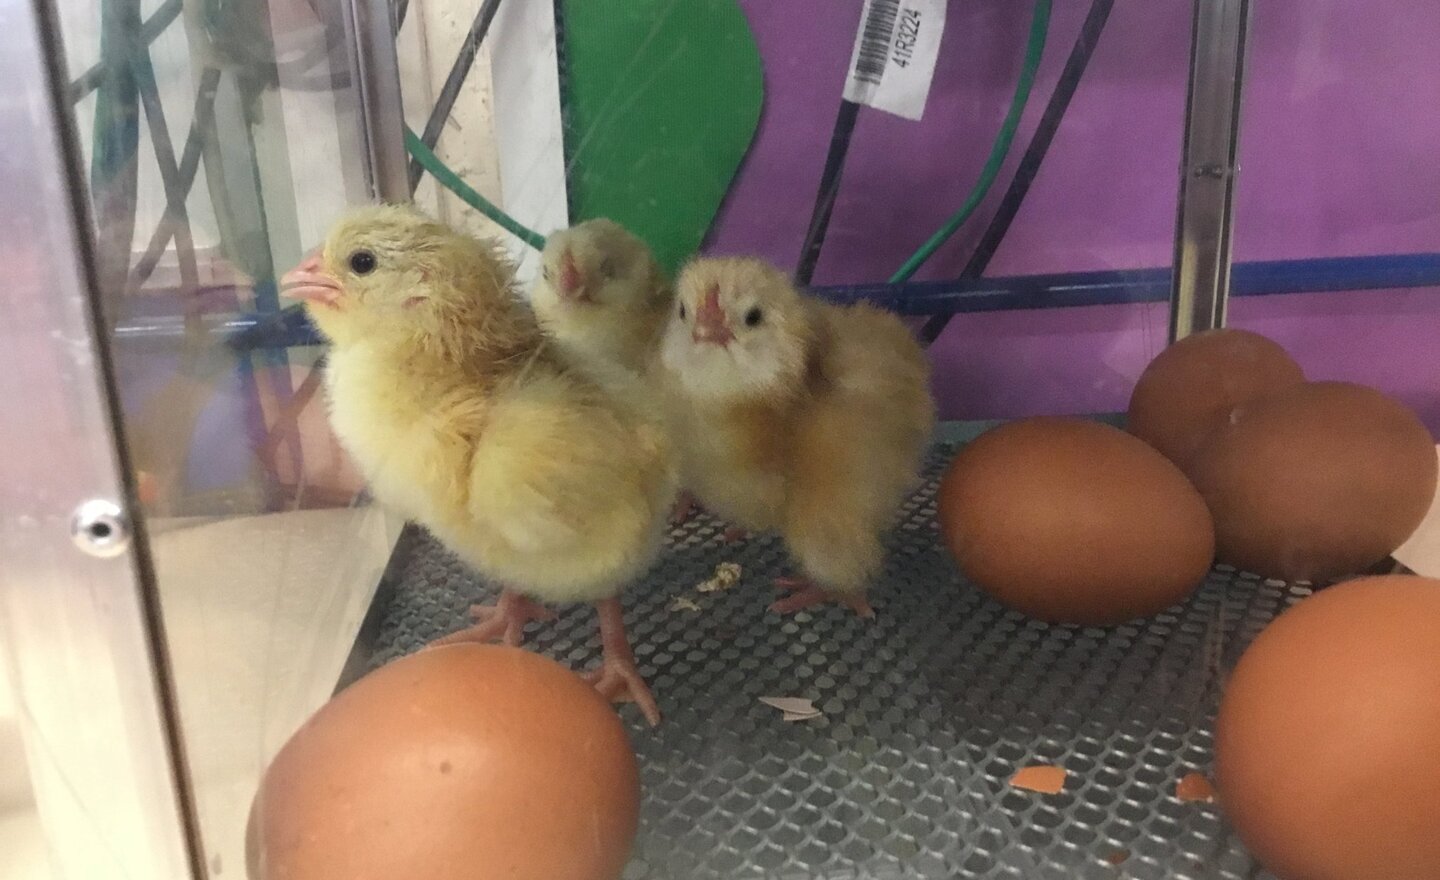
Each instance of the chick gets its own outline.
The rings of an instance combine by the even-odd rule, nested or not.
[[[542,270],[531,291],[531,304],[542,328],[571,363],[601,379],[633,379],[642,373],[656,349],[673,300],[669,281],[644,242],[613,221],[601,217],[551,234],[542,253]]]
[[[793,593],[770,607],[785,614],[832,599],[865,616],[874,616],[864,591],[883,563],[882,536],[915,481],[934,428],[934,405],[928,390],[928,365],[923,351],[897,317],[865,305],[839,307],[800,294],[780,271],[756,259],[697,259],[682,272],[677,283],[677,302],[661,344],[662,386],[686,487],[713,511],[752,530],[778,530],[805,576],[776,582]]]
[[[426,527],[470,565],[506,587],[496,605],[472,608],[478,625],[441,641],[521,641],[526,622],[552,616],[534,600],[595,602],[606,656],[590,678],[609,699],[635,699],[653,725],[659,717],[655,701],[638,673],[624,629],[619,592],[645,569],[656,554],[675,483],[665,432],[639,408],[563,363],[547,345],[529,310],[512,294],[513,274],[495,247],[457,233],[407,207],[385,206],[362,209],[335,226],[322,249],[283,279],[285,293],[304,301],[312,320],[332,345],[326,382],[332,424],[379,500]]]
[[[610,385],[634,383],[643,377],[655,355],[673,302],[673,290],[645,242],[614,221],[599,217],[551,234],[542,253],[542,270],[531,290],[530,301],[541,327],[569,362]],[[682,492],[673,508],[671,522],[677,526],[689,520],[697,505],[690,492]],[[733,527],[725,531],[726,542],[738,540],[741,535]]]

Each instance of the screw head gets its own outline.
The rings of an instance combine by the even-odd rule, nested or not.
[[[110,558],[123,554],[129,546],[131,535],[129,519],[121,506],[108,499],[92,499],[81,504],[72,516],[71,527],[72,539],[78,548],[87,554],[99,558]]]

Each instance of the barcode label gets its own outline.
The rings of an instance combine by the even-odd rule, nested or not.
[[[886,111],[913,120],[921,119],[934,73],[944,26],[947,0],[866,0],[856,37],[844,95],[847,100]]]
[[[858,48],[854,65],[854,77],[860,81],[877,85],[881,82],[885,70],[899,15],[901,0],[871,0],[864,12],[859,38]]]

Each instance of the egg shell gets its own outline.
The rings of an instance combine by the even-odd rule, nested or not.
[[[248,836],[252,880],[489,880],[616,880],[625,866],[638,822],[639,778],[634,755],[617,715],[595,690],[562,665],[522,650],[498,646],[456,645],[422,651],[374,671],[332,699],[288,741],[268,768],[253,806]]]
[[[966,577],[1006,606],[1045,621],[1108,626],[1155,613],[1181,601],[1203,581],[1213,558],[1213,529],[1202,499],[1180,471],[1152,447],[1114,427],[1079,419],[1033,418],[994,428],[960,450],[939,488],[939,515],[945,542]]]
[[[1220,329],[1194,334],[1169,346],[1156,357],[1142,373],[1132,393],[1127,414],[1127,431],[1149,443],[1185,471],[1207,435],[1223,422],[1236,405],[1303,383],[1303,370],[1280,345],[1259,334],[1237,329]]]
[[[1386,557],[1410,536],[1426,514],[1436,490],[1437,464],[1434,442],[1426,428],[1408,408],[1377,391],[1347,382],[1310,382],[1239,406],[1196,455],[1190,473],[1214,515],[1219,559],[1244,570],[1288,580],[1326,580],[1363,571]]]
[[[1433,880],[1440,877],[1440,637],[1440,581],[1410,576],[1388,576],[1351,581],[1322,591],[1285,612],[1245,651],[1224,693],[1216,731],[1217,780],[1222,809],[1253,854],[1281,880]]]

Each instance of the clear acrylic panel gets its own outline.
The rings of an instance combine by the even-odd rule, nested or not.
[[[206,867],[214,877],[243,874],[245,821],[260,774],[273,751],[333,692],[399,526],[366,500],[316,401],[323,355],[279,299],[277,278],[320,241],[328,225],[348,207],[371,199],[347,4],[93,1],[57,4],[96,228],[97,271],[126,436],[148,534]]]

